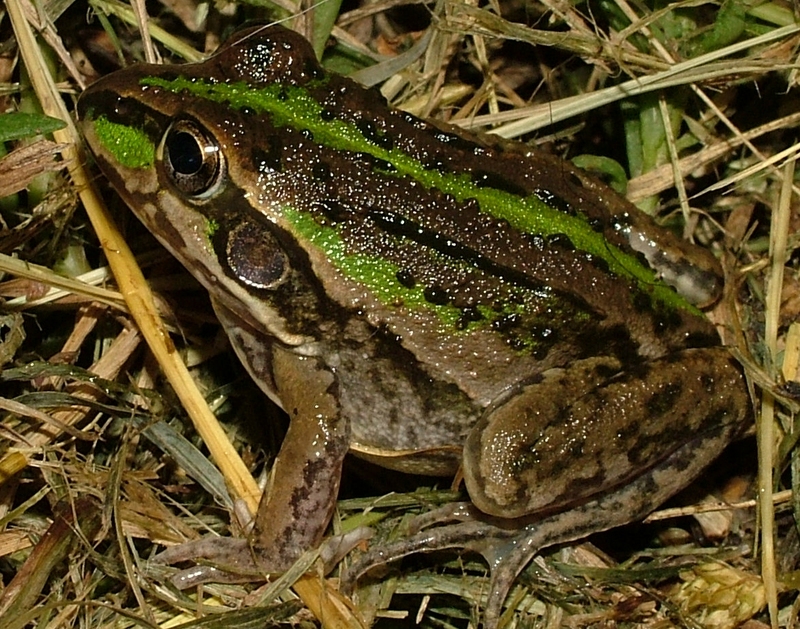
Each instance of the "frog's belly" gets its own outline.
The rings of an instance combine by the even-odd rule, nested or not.
[[[456,385],[435,380],[412,362],[405,361],[401,369],[397,360],[372,356],[362,348],[358,350],[339,350],[334,360],[339,389],[342,413],[350,421],[354,453],[384,467],[415,473],[446,475],[454,473],[459,463],[462,446],[467,434],[484,410],[472,401]]]

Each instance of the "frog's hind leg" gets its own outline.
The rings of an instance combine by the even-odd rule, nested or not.
[[[555,487],[566,498],[515,518],[504,519],[471,509],[463,522],[431,527],[404,540],[368,551],[344,576],[350,584],[368,569],[414,553],[457,547],[479,553],[488,561],[491,572],[490,592],[485,611],[485,626],[490,629],[497,626],[505,599],[517,575],[538,552],[547,547],[576,540],[644,517],[695,478],[738,434],[749,407],[741,371],[723,348],[679,351],[676,355],[651,362],[635,371],[597,378],[597,364],[590,364],[586,371],[562,370],[554,382],[564,384],[560,391],[549,382],[546,392],[554,401],[543,415],[554,419],[535,426],[545,436],[551,428],[568,446],[576,435],[559,427],[558,421],[571,428],[586,442],[599,446],[573,452],[558,445],[553,449],[564,454],[561,459],[550,462],[555,477],[540,476],[535,489],[545,492]],[[527,412],[527,429],[532,427],[542,414],[542,404],[522,408],[511,403],[490,409],[487,414],[506,419]],[[601,473],[582,479],[583,468],[569,475],[569,467],[584,454],[593,458]],[[532,388],[522,390],[518,400],[546,397]],[[659,423],[636,427],[663,408]],[[578,386],[579,396],[569,394],[588,377],[591,384]],[[594,425],[605,428],[592,433],[584,428]],[[605,435],[617,440],[611,446]]]
[[[483,512],[503,518],[518,518],[534,514],[568,510],[600,495],[614,492],[655,466],[670,470],[687,484],[693,478],[683,469],[670,464],[671,456],[688,445],[707,463],[719,452],[705,442],[705,434],[713,435],[721,425],[741,426],[750,406],[740,368],[723,347],[679,350],[659,359],[635,361],[618,368],[608,358],[600,357],[576,361],[567,367],[544,372],[540,380],[518,387],[514,395],[489,408],[470,432],[463,450],[464,479],[471,501]]]
[[[670,460],[671,465],[665,468],[654,468],[616,491],[563,512],[526,525],[514,537],[495,544],[485,540],[482,549],[474,548],[483,555],[491,567],[490,591],[484,614],[485,628],[490,629],[496,626],[502,611],[502,606],[517,576],[536,554],[545,548],[578,540],[592,534],[643,519],[658,505],[663,503],[685,486],[685,479],[697,477],[709,460],[697,454],[696,444],[688,444],[673,454]],[[705,446],[719,454],[735,438],[738,426],[722,425],[712,434],[704,433]],[[687,474],[676,474],[673,468],[682,468]]]
[[[468,521],[432,527],[403,540],[382,546],[374,546],[349,568],[342,578],[344,592],[353,589],[357,579],[370,570],[412,554],[448,549],[461,549],[481,554],[489,565],[491,574],[489,591],[484,613],[484,628],[492,629],[498,625],[504,602],[517,576],[536,554],[548,547],[573,541],[645,517],[656,504],[663,502],[682,488],[685,483],[672,472],[653,469],[616,492],[575,507],[568,511],[548,516],[514,530],[512,520],[500,526],[501,520],[480,514],[476,509],[466,510]],[[696,455],[696,450],[689,445],[673,454],[673,464],[683,467],[692,476],[698,475],[708,461]],[[720,427],[714,435],[705,434],[706,445],[720,451],[730,442],[735,429],[729,425]],[[439,510],[444,517],[453,515],[455,509],[451,506]]]

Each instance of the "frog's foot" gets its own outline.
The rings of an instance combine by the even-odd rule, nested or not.
[[[202,539],[173,546],[161,552],[153,558],[154,562],[169,565],[190,562],[199,562],[195,566],[179,571],[169,579],[176,588],[183,590],[208,582],[227,583],[237,583],[264,580],[268,574],[282,571],[287,566],[276,566],[265,557],[259,558],[247,539],[207,537]]]
[[[484,612],[484,626],[488,629],[496,627],[504,603],[517,575],[541,548],[569,540],[571,536],[562,529],[568,516],[563,514],[546,519],[533,526],[514,529],[496,524],[497,519],[482,520],[474,508],[468,509],[447,507],[422,517],[427,520],[456,518],[461,519],[469,512],[468,520],[434,527],[419,532],[404,540],[371,549],[357,560],[342,577],[342,592],[350,595],[358,578],[373,569],[412,554],[448,549],[461,549],[478,553],[485,558],[490,567],[491,577],[487,603]],[[572,534],[578,537],[584,536],[576,531]]]
[[[170,547],[153,557],[154,562],[169,565],[188,562],[197,563],[192,567],[179,571],[169,579],[175,587],[182,590],[205,583],[243,583],[266,580],[268,575],[282,573],[289,569],[291,562],[289,558],[279,558],[276,554],[255,549],[249,540],[231,538],[208,537]],[[318,555],[323,565],[323,571],[326,575],[346,555],[358,545],[372,537],[373,531],[367,527],[359,527],[347,533],[331,537],[319,546]]]
[[[575,512],[557,514],[516,529],[496,524],[497,519],[477,516],[473,519],[431,528],[417,533],[406,539],[379,547],[374,547],[360,557],[342,577],[342,592],[350,595],[357,579],[372,569],[412,554],[448,549],[461,549],[481,554],[489,565],[491,575],[483,622],[485,629],[493,629],[497,626],[505,600],[517,576],[536,554],[544,548],[582,538],[601,529],[622,524],[630,519],[619,507],[613,515],[609,514],[598,527],[598,516],[590,509],[579,509]],[[433,519],[440,515],[446,518],[450,515],[445,507],[445,512],[434,512]]]

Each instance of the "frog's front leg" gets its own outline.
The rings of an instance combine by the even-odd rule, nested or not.
[[[156,558],[162,563],[173,563],[194,560],[204,560],[215,565],[198,567],[176,575],[172,581],[179,587],[184,588],[206,581],[236,581],[251,578],[255,575],[284,572],[307,550],[319,544],[330,520],[337,498],[342,464],[349,442],[349,424],[340,414],[335,378],[328,369],[319,368],[317,358],[300,356],[285,348],[273,346],[270,363],[271,379],[290,418],[290,426],[272,470],[270,483],[261,500],[250,539],[208,538],[167,549]]]
[[[286,569],[305,551],[320,544],[335,507],[340,483],[343,460],[348,450],[350,439],[349,423],[341,414],[334,377],[329,370],[319,367],[317,358],[299,356],[277,347],[273,352],[272,363],[277,389],[284,407],[290,418],[290,425],[271,474],[271,482],[259,506],[251,539],[253,545],[264,556],[277,559],[281,571]]]
[[[519,388],[516,394],[489,409],[468,439],[464,455],[464,472],[472,501],[482,510],[463,511],[464,521],[425,530],[405,540],[368,551],[343,579],[350,585],[366,570],[412,553],[449,548],[462,548],[483,554],[491,567],[492,581],[485,617],[487,628],[495,625],[508,591],[520,570],[541,549],[640,519],[690,482],[737,435],[750,408],[741,369],[723,348],[684,350],[662,359],[640,363],[612,375],[614,360],[592,359],[546,375],[538,382]]]

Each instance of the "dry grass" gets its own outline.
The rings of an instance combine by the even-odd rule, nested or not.
[[[626,163],[628,197],[721,257],[729,283],[724,299],[711,314],[752,380],[762,433],[760,478],[752,439],[739,445],[700,483],[695,504],[725,500],[736,505],[670,522],[610,532],[598,540],[544,553],[520,577],[507,619],[537,626],[733,626],[751,619],[770,623],[762,601],[772,593],[773,622],[793,628],[799,615],[796,515],[800,505],[788,492],[776,494],[777,516],[766,499],[760,517],[774,544],[756,545],[754,495],[768,496],[773,488],[790,489],[798,471],[795,452],[798,347],[797,192],[791,168],[799,109],[795,91],[798,29],[788,8],[770,3],[745,11],[742,2],[716,6],[687,2],[649,13],[620,1],[612,6],[506,2],[479,7],[453,2],[432,6],[386,1],[340,13],[334,34],[351,52],[329,51],[330,61],[342,69],[376,50],[390,59],[361,76],[377,83],[394,104],[417,113],[534,142],[561,156],[600,154]],[[271,622],[318,622],[288,588],[314,558],[266,590],[245,586],[215,586],[185,595],[165,586],[167,570],[147,563],[157,546],[192,539],[210,531],[229,534],[234,495],[252,511],[259,495],[251,474],[262,470],[280,443],[282,419],[251,411],[264,406],[228,352],[202,293],[107,193],[124,239],[95,194],[95,170],[86,172],[70,126],[53,134],[60,146],[33,143],[32,132],[6,142],[7,149],[27,145],[12,166],[0,161],[2,193],[25,192],[2,200],[0,236],[3,305],[0,309],[0,427],[0,623],[4,628],[175,626],[205,612],[204,626],[259,627]],[[76,1],[65,14],[47,21],[20,0],[6,0],[15,29],[2,20],[0,70],[6,110],[45,111],[66,120],[75,93],[92,75],[80,62],[78,40],[86,42],[86,4]],[[377,624],[468,625],[486,588],[486,565],[470,556],[439,554],[417,560],[359,591],[359,612],[367,620],[379,608]],[[373,545],[402,534],[411,516],[453,499],[452,492],[422,489],[412,493],[341,501],[335,525],[337,533],[366,523],[378,530]],[[207,23],[197,27],[195,4],[178,0],[147,22],[155,51],[195,60],[239,20],[215,6]],[[357,626],[354,614],[326,595],[336,582],[304,576],[295,589],[324,618],[326,626]],[[130,6],[96,3],[126,57],[145,57]],[[130,244],[157,297],[145,292],[125,245]],[[22,10],[49,46],[46,57],[22,24]],[[236,447],[221,434],[203,399],[209,400]],[[167,327],[192,372],[175,359]],[[35,68],[56,65],[57,85]],[[97,46],[114,59],[113,41],[100,37]],[[14,41],[21,50],[27,72],[21,79]],[[617,170],[603,166],[603,175],[618,182]],[[201,448],[225,463],[217,470]],[[49,161],[55,147],[67,164]],[[268,15],[251,6],[247,18]]]

